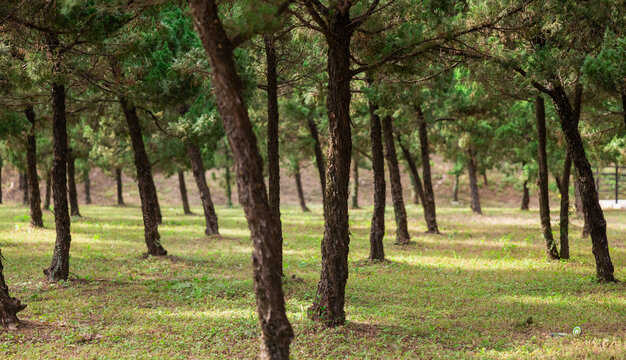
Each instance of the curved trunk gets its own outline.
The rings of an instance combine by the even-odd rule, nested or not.
[[[117,202],[118,206],[124,206],[125,204],[123,197],[123,189],[122,172],[120,168],[116,168],[115,170],[115,174],[117,193]]]
[[[256,139],[243,97],[243,85],[236,69],[231,45],[218,15],[218,8],[215,0],[191,0],[190,5],[195,24],[210,61],[212,83],[219,111],[235,161],[237,177],[239,199],[245,212],[254,246],[253,251],[253,275],[258,317],[262,332],[261,359],[289,359],[289,345],[293,336],[293,331],[285,313],[284,297],[282,288],[280,254],[280,234],[274,217],[271,213],[263,175],[263,166]]]
[[[557,247],[553,237],[550,221],[549,196],[548,187],[548,173],[546,147],[545,107],[544,101],[541,96],[537,96],[536,101],[536,118],[538,134],[538,158],[539,174],[538,178],[539,196],[539,203],[540,217],[543,237],[546,242],[546,246],[547,256],[552,259],[559,259]]]
[[[383,241],[385,229],[385,214],[386,188],[384,172],[384,159],[382,139],[382,130],[380,118],[376,113],[377,107],[371,102],[369,103],[370,119],[370,125],[371,129],[370,134],[372,150],[372,167],[374,179],[374,207],[372,217],[370,233],[370,249],[369,260],[384,260],[385,255],[384,250]]]
[[[566,151],[566,158],[565,156],[563,177],[560,183],[561,202],[560,203],[560,257],[563,259],[570,259],[568,234],[569,222],[569,189],[571,166],[572,164],[570,155]]]
[[[219,234],[218,219],[215,211],[214,204],[211,197],[210,190],[207,184],[204,165],[198,145],[187,145],[187,150],[190,160],[195,181],[199,191],[203,206],[203,210],[205,218],[205,235],[214,235]]]
[[[41,205],[38,174],[37,169],[36,139],[35,134],[35,114],[31,105],[25,111],[26,117],[31,124],[31,128],[27,136],[27,149],[28,185],[30,189],[30,197],[29,201],[30,209],[30,225],[34,227],[43,227],[43,223]]]
[[[89,205],[92,203],[91,196],[91,184],[89,175],[89,171],[87,171],[85,175],[84,187],[85,195],[85,202],[88,206]]]
[[[396,138],[399,145],[402,151],[410,171],[412,184],[414,188],[414,204],[419,204],[421,199],[422,204],[424,201],[424,190],[420,176],[415,162],[410,152],[403,144],[399,135],[396,132]]]
[[[300,168],[298,163],[295,164],[294,173],[294,177],[296,184],[296,186],[299,202],[302,212],[308,212],[310,211],[308,207],[306,206],[306,202],[304,196],[301,180]]]
[[[179,171],[178,174],[179,185],[179,189],[181,194],[181,199],[183,207],[184,213],[185,215],[189,215],[192,214],[189,204],[187,191],[185,181],[184,175],[184,171]]]
[[[477,179],[476,159],[475,158],[474,152],[471,148],[467,150],[468,161],[467,165],[468,169],[469,180],[471,196],[471,208],[474,213],[478,214],[482,214]]]
[[[418,124],[418,129],[420,141],[420,146],[422,162],[422,168],[424,187],[424,194],[423,201],[424,215],[427,227],[427,233],[439,233],[436,217],[436,209],[435,200],[431,177],[430,158],[430,154],[426,122],[420,105],[415,106],[416,117]]]
[[[46,179],[45,198],[43,208],[45,210],[50,210],[51,190],[51,172],[48,170],[46,173]]]
[[[385,152],[385,156],[388,167],[391,186],[391,190],[396,223],[396,244],[403,245],[408,244],[410,240],[410,236],[408,230],[406,211],[403,199],[402,187],[393,134],[393,126],[391,116],[385,116],[382,120],[382,131],[384,139]]]
[[[75,176],[75,158],[71,147],[68,151],[68,156],[67,171],[69,192],[70,210],[71,216],[76,216],[80,217],[79,207],[78,202],[76,185]]]
[[[324,197],[325,189],[326,185],[325,178],[325,171],[324,158],[321,147],[317,126],[313,119],[309,119],[308,124],[311,135],[314,141],[314,147],[315,159],[320,181],[322,193],[322,197]]]
[[[359,178],[358,155],[354,154],[353,155],[353,169],[352,167],[353,189],[351,199],[351,208],[355,209],[359,209],[358,201],[359,179]]]
[[[17,316],[17,313],[26,308],[26,305],[21,304],[20,300],[15,298],[11,297],[3,275],[3,266],[1,261],[3,257],[0,252],[0,321],[5,328],[11,329],[15,329],[19,323]]]

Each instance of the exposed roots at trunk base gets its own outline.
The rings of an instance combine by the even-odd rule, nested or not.
[[[329,328],[334,327],[341,326],[345,325],[345,313],[338,315],[333,315],[327,306],[323,306],[319,303],[315,303],[307,309],[307,313],[310,320],[322,323],[324,325]]]
[[[9,294],[8,288],[5,282],[4,277],[2,272],[3,268],[1,261],[0,263],[0,320],[3,327],[13,330],[17,328],[20,323],[17,317],[17,313],[25,309],[26,305],[21,304],[20,300],[12,297]]]

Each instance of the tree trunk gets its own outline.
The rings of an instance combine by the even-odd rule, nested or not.
[[[0,252],[0,321],[5,328],[14,329],[20,324],[16,314],[26,308],[26,305],[22,305],[19,299],[11,297],[3,275],[3,266],[1,261],[3,258]]]
[[[50,210],[50,205],[52,185],[51,174],[50,170],[49,169],[46,173],[46,181],[45,198],[43,208],[45,210]]]
[[[396,132],[396,138],[399,145],[402,151],[409,168],[411,176],[412,184],[414,188],[414,204],[419,204],[421,199],[422,204],[424,201],[424,190],[420,176],[415,162],[410,152],[403,144],[399,135]]]
[[[586,219],[584,216],[583,209],[582,198],[580,194],[579,182],[577,174],[574,171],[574,186],[575,202],[576,214],[578,218],[583,219],[584,225],[583,223],[583,228],[581,234],[581,238],[587,238],[589,235],[589,227]]]
[[[321,147],[317,126],[313,119],[309,119],[308,124],[311,135],[314,141],[314,149],[316,164],[318,171],[322,193],[322,199],[324,196],[326,184],[325,177],[325,171],[324,158]]]
[[[568,230],[569,226],[569,185],[572,162],[571,157],[567,151],[565,156],[563,177],[560,182],[561,183],[560,190],[561,195],[560,210],[560,259],[570,259],[569,248]]]
[[[372,167],[374,179],[374,207],[372,217],[370,233],[370,252],[369,259],[381,261],[385,258],[383,241],[385,230],[385,216],[386,188],[384,172],[384,157],[382,139],[382,130],[380,118],[376,113],[378,107],[370,101],[369,105],[371,130],[370,134],[372,150]]]
[[[353,154],[353,169],[352,167],[353,189],[351,199],[351,208],[355,209],[359,209],[358,201],[359,179],[358,155],[357,154]]]
[[[266,68],[267,88],[267,114],[268,118],[267,131],[267,147],[268,169],[269,178],[268,183],[268,198],[271,214],[274,218],[277,225],[280,237],[279,256],[281,265],[283,261],[282,249],[283,245],[282,227],[280,209],[280,175],[279,152],[279,130],[278,126],[279,122],[278,99],[277,68],[277,60],[275,44],[275,38],[271,35],[264,35],[267,69]],[[280,271],[283,276],[282,265]]]
[[[488,182],[486,170],[487,169],[483,170],[482,174],[484,182],[484,185],[487,186],[488,186]]]
[[[119,167],[115,169],[115,174],[117,189],[117,205],[120,206],[124,206],[125,204],[123,197],[123,186],[122,175],[122,171]]]
[[[560,259],[555,241],[553,237],[550,221],[549,195],[548,188],[548,169],[547,164],[546,141],[545,108],[544,100],[541,96],[537,96],[536,101],[536,118],[538,134],[538,158],[539,174],[538,178],[539,196],[539,203],[540,217],[543,236],[546,243],[547,256],[552,259]]]
[[[2,187],[2,176],[3,164],[3,160],[1,156],[0,159],[0,204],[4,203],[3,202]]]
[[[520,209],[523,210],[529,210],[529,202],[530,200],[529,195],[528,180],[529,179],[525,178],[523,184],[523,194],[522,201]],[[522,169],[523,173],[525,171],[526,163],[525,161],[522,161]]]
[[[53,151],[52,186],[53,190],[54,212],[56,231],[56,240],[51,265],[43,271],[50,281],[55,282],[62,280],[67,280],[69,275],[69,254],[71,241],[70,224],[70,220],[67,196],[67,173],[66,175],[68,145],[67,136],[65,102],[65,89],[64,85],[52,83],[52,102],[53,118],[52,122],[53,136]],[[54,47],[58,46],[58,39],[53,39],[52,43]]]
[[[455,181],[453,187],[453,201],[456,203],[458,203],[458,197],[459,183],[459,179],[460,175],[458,173],[456,174],[455,175]]]
[[[401,245],[405,245],[409,243],[410,237],[408,230],[407,220],[405,207],[403,199],[402,187],[393,134],[393,126],[391,116],[385,116],[382,120],[382,132],[384,140],[385,154],[386,161],[388,166],[392,197],[396,223],[396,244]]]
[[[476,161],[474,152],[471,148],[467,150],[468,162],[468,171],[470,187],[471,197],[471,208],[474,213],[478,214],[482,214],[477,180],[477,176]]]
[[[85,175],[84,187],[85,195],[85,202],[88,206],[89,205],[92,203],[91,196],[91,184],[89,175],[89,171],[87,171]]]
[[[78,202],[76,185],[75,176],[75,157],[71,148],[68,151],[68,156],[67,171],[69,192],[70,210],[71,216],[76,216],[80,217],[79,207]]]
[[[295,164],[294,173],[294,177],[296,184],[297,192],[299,200],[299,202],[302,212],[308,212],[311,210],[306,206],[301,179],[300,168],[298,163]]]
[[[22,202],[25,206],[29,204],[29,191],[28,178],[27,173],[23,172],[19,172],[19,189],[22,190],[23,198],[22,197]]]
[[[147,156],[135,107],[124,97],[120,96],[119,101],[124,113],[131,140],[134,156],[134,160],[137,174],[138,188],[141,201],[143,217],[145,242],[147,246],[149,255],[156,256],[164,256],[168,253],[163,247],[160,241],[160,235],[158,231],[158,225],[156,195],[151,170],[151,165]]]
[[[283,266],[280,262],[280,235],[275,219],[271,214],[263,174],[263,166],[256,139],[243,97],[243,85],[237,71],[233,56],[233,47],[219,19],[217,5],[214,0],[205,1],[191,0],[190,5],[197,30],[210,59],[212,83],[222,121],[235,159],[239,199],[245,211],[253,243],[253,269],[254,289],[257,301],[257,311],[262,332],[261,359],[289,359],[289,345],[293,336],[293,331],[286,315],[280,270]]]
[[[568,144],[568,151],[572,158],[579,180],[579,185],[583,206],[583,212],[589,226],[592,243],[592,249],[596,262],[597,279],[601,282],[615,282],[613,263],[610,258],[606,227],[606,221],[599,203],[598,194],[594,186],[594,176],[586,155],[583,142],[578,129],[578,123],[580,116],[580,112],[582,92],[582,86],[578,85],[576,91],[576,101],[573,108],[562,86],[556,86],[553,90],[549,90],[549,94],[552,98],[559,115],[561,126]]]
[[[191,215],[192,213],[190,209],[185,181],[184,175],[184,171],[179,171],[178,174],[179,186],[184,213],[186,215]]]
[[[200,149],[196,144],[187,145],[187,150],[190,160],[195,181],[199,191],[203,206],[203,211],[205,218],[205,235],[215,235],[219,234],[218,220],[208,185],[206,180],[204,164],[202,160]]]
[[[31,125],[30,131],[27,136],[27,165],[28,185],[30,189],[30,226],[42,228],[43,224],[40,193],[39,186],[39,182],[37,170],[37,160],[35,128],[36,119],[32,106],[29,106],[25,111],[26,116]]]
[[[438,234],[439,232],[436,217],[436,209],[435,200],[431,177],[430,158],[430,154],[428,138],[428,133],[424,116],[420,106],[418,104],[415,108],[419,134],[422,163],[422,168],[424,187],[424,194],[423,201],[424,215],[428,230],[427,233],[433,233]]]

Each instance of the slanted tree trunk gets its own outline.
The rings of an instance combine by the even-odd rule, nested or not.
[[[424,188],[423,206],[424,210],[424,215],[427,226],[427,233],[433,233],[438,234],[439,232],[436,217],[436,209],[435,200],[431,177],[430,158],[430,152],[428,138],[428,133],[424,116],[420,105],[416,105],[415,108],[417,122],[420,141],[420,146],[422,162],[422,168]]]
[[[29,193],[28,178],[26,173],[24,172],[20,172],[19,175],[19,188],[22,192],[23,195],[22,202],[25,206],[29,204]]]
[[[46,173],[46,179],[45,198],[43,208],[45,210],[50,210],[50,206],[52,186],[51,173],[49,169]]]
[[[277,224],[271,213],[263,175],[263,166],[256,139],[243,97],[243,85],[237,71],[233,56],[233,46],[224,29],[218,15],[218,8],[215,0],[189,0],[195,24],[210,60],[212,83],[222,121],[235,159],[239,198],[246,214],[253,244],[253,269],[254,289],[257,301],[257,311],[262,332],[261,359],[289,359],[289,345],[293,336],[293,331],[285,313],[284,297],[282,288],[280,254],[280,235]]]
[[[192,213],[190,209],[185,181],[184,175],[184,171],[179,171],[178,174],[179,185],[179,189],[181,194],[181,198],[184,212],[185,215],[191,215]]]
[[[115,174],[117,193],[117,205],[120,206],[124,206],[125,204],[123,197],[123,186],[122,175],[122,171],[119,167],[115,169]]]
[[[1,261],[3,258],[0,252],[0,321],[5,328],[14,329],[20,324],[16,314],[26,308],[26,305],[21,304],[20,300],[15,298],[11,297],[3,275],[3,266]]]
[[[52,171],[54,210],[56,233],[56,238],[53,256],[49,267],[43,271],[50,281],[55,282],[62,280],[67,281],[69,274],[69,254],[71,241],[70,226],[70,220],[67,196],[67,159],[68,145],[66,124],[65,95],[65,88],[63,84],[52,83],[52,109],[53,115],[52,119],[53,139],[53,166]],[[57,37],[51,35],[48,39],[49,54],[53,54],[59,45]],[[54,72],[58,71],[60,64],[56,63],[54,67]]]
[[[373,103],[369,102],[370,122],[370,134],[372,150],[372,167],[374,179],[374,207],[372,217],[370,233],[370,250],[369,259],[374,260],[381,261],[385,258],[383,242],[385,227],[385,214],[386,188],[384,172],[384,157],[382,139],[382,130],[380,118],[376,113],[378,107]]]
[[[556,243],[553,237],[550,221],[549,196],[548,187],[548,173],[546,147],[545,105],[542,97],[537,95],[536,102],[536,118],[538,134],[538,156],[539,174],[538,178],[539,196],[539,203],[540,217],[543,237],[546,242],[546,246],[547,256],[552,259],[559,259]]]
[[[391,116],[385,116],[382,120],[382,132],[384,140],[385,156],[389,172],[389,176],[391,185],[392,198],[394,206],[394,210],[396,223],[396,244],[401,245],[409,244],[410,239],[407,222],[405,206],[403,200],[402,187],[393,134],[393,126]]]
[[[488,170],[484,169],[483,170],[481,173],[483,177],[485,187],[486,186],[488,186],[488,184],[487,171]]]
[[[359,175],[358,156],[357,154],[353,154],[353,165],[352,172],[353,184],[353,188],[351,200],[351,208],[356,209],[360,208],[359,207],[358,202],[359,180]]]
[[[455,181],[453,187],[453,201],[456,203],[458,203],[458,197],[459,183],[459,179],[460,175],[458,173],[456,174],[455,175]]]
[[[190,160],[195,181],[199,191],[203,206],[203,211],[205,218],[205,235],[215,235],[219,234],[218,219],[216,214],[209,187],[206,180],[204,164],[202,160],[200,149],[197,144],[187,144],[187,150]]]
[[[91,184],[89,175],[89,171],[87,171],[85,175],[84,187],[85,195],[85,202],[88,206],[89,205],[92,203],[91,196]]]
[[[30,106],[25,111],[26,116],[31,125],[30,131],[27,136],[27,165],[28,185],[30,188],[30,197],[29,201],[30,209],[30,226],[42,228],[43,224],[39,183],[37,168],[36,138],[35,133],[35,125],[36,121],[34,112],[32,106]]]
[[[296,186],[299,202],[302,212],[308,212],[311,210],[306,206],[306,202],[304,196],[303,189],[301,181],[300,167],[298,162],[295,162],[294,167],[294,177],[296,184]]]
[[[231,209],[233,205],[232,200],[231,180],[230,165],[230,158],[229,151],[227,148],[225,151],[225,157],[226,161],[225,172],[224,176],[225,176],[225,192],[227,203],[227,207]]]
[[[564,166],[563,177],[560,182],[560,192],[561,196],[560,209],[560,259],[570,259],[568,234],[569,222],[569,190],[570,174],[572,165],[571,156],[566,151]]]
[[[324,158],[321,147],[317,126],[313,119],[309,119],[308,124],[311,135],[314,141],[314,147],[315,159],[318,172],[319,176],[322,193],[322,197],[324,197],[325,189],[326,185],[325,176],[325,171]]]
[[[147,246],[149,255],[156,256],[164,256],[168,253],[163,247],[160,240],[160,235],[158,231],[158,225],[156,195],[151,170],[151,165],[147,156],[135,107],[125,97],[120,96],[119,101],[124,113],[131,140],[134,155],[134,159],[137,175],[138,187],[141,201],[143,217],[145,242]]]
[[[70,210],[71,216],[81,216],[79,209],[77,193],[75,177],[75,157],[71,148],[68,151],[68,156],[67,171],[69,192]]]
[[[424,190],[420,176],[415,162],[410,152],[403,144],[399,135],[396,132],[396,138],[399,145],[402,151],[410,171],[412,184],[414,188],[414,204],[419,204],[420,202],[424,203]]]

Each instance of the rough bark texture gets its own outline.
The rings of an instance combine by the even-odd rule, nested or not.
[[[85,202],[88,206],[89,205],[92,203],[91,194],[91,184],[89,175],[89,171],[87,171],[85,175],[84,185],[85,197]]]
[[[553,237],[550,221],[549,196],[548,187],[548,173],[546,147],[545,107],[544,101],[541,96],[537,96],[536,101],[536,118],[538,134],[538,159],[539,173],[538,177],[539,197],[539,208],[542,232],[546,245],[547,256],[552,259],[559,259],[556,243]]]
[[[158,229],[156,194],[151,171],[151,165],[147,156],[137,115],[136,109],[126,98],[121,96],[119,99],[120,104],[124,113],[131,140],[134,155],[134,159],[137,175],[138,187],[141,201],[144,227],[144,237],[148,250],[148,254],[154,256],[164,256],[168,253],[161,244]]]
[[[20,324],[16,314],[26,308],[26,305],[21,304],[20,300],[15,298],[11,297],[3,275],[2,256],[0,252],[0,321],[5,328],[14,329]]]
[[[370,235],[370,250],[369,259],[381,261],[385,258],[383,241],[385,230],[385,214],[386,188],[384,172],[384,158],[382,138],[382,127],[380,118],[376,113],[378,107],[374,104],[370,102],[369,106],[370,114],[370,134],[372,150],[372,166],[374,181],[374,205],[371,224]]]
[[[36,121],[35,114],[32,107],[29,106],[25,111],[26,116],[31,125],[30,131],[27,136],[27,167],[28,183],[30,195],[29,199],[30,213],[30,225],[34,227],[43,227],[43,223],[41,206],[41,202],[37,169],[37,155],[36,148],[35,125]]]
[[[596,262],[597,279],[601,282],[615,282],[614,270],[610,256],[604,215],[599,203],[598,194],[594,185],[594,176],[586,155],[583,142],[578,129],[582,92],[582,85],[577,86],[574,106],[572,106],[563,88],[559,85],[548,91],[558,112],[561,126],[568,144],[568,151],[573,161],[579,180],[579,185],[583,206],[584,215],[589,227],[592,244],[592,249]]]
[[[215,235],[219,234],[218,219],[216,214],[209,187],[206,180],[204,164],[202,160],[201,153],[198,145],[192,144],[187,146],[187,149],[190,160],[195,181],[199,191],[203,206],[203,211],[205,218],[205,235]]]
[[[474,150],[470,148],[467,151],[467,158],[468,156],[467,164],[469,179],[471,198],[471,208],[474,213],[478,214],[482,214],[478,185],[477,178],[477,174],[476,161],[475,157]]]
[[[68,154],[67,171],[69,192],[70,212],[71,216],[81,216],[79,209],[78,201],[76,184],[75,175],[75,158],[72,148],[68,149]]]
[[[261,359],[289,359],[289,345],[293,336],[293,331],[285,313],[284,297],[282,288],[280,254],[280,234],[274,218],[271,214],[263,174],[263,166],[256,139],[243,97],[243,86],[234,62],[232,45],[219,18],[216,1],[191,0],[190,5],[197,30],[210,59],[212,83],[222,121],[234,156],[237,174],[239,200],[246,214],[253,244],[253,274],[258,316],[262,332]]]
[[[403,245],[408,244],[410,240],[410,236],[408,230],[406,211],[403,198],[401,180],[393,134],[393,125],[391,116],[385,116],[382,120],[382,131],[384,140],[385,156],[389,173],[396,225],[396,244]]]
[[[416,117],[418,125],[418,130],[420,141],[420,146],[422,162],[422,168],[424,191],[424,195],[422,203],[424,210],[424,215],[427,227],[427,233],[439,233],[436,217],[436,209],[435,200],[431,177],[430,158],[430,154],[428,138],[428,133],[425,119],[420,106],[419,105],[415,107]]]
[[[566,155],[564,165],[563,177],[560,182],[560,192],[561,196],[560,207],[560,258],[564,259],[568,259],[570,258],[568,234],[569,226],[569,189],[571,169],[572,165],[571,156],[566,151]]]
[[[45,210],[50,210],[50,206],[52,186],[51,173],[49,170],[46,173],[46,179],[45,198],[43,208]]]
[[[181,199],[183,207],[184,213],[185,215],[189,215],[192,214],[189,204],[187,191],[185,181],[184,172],[179,170],[178,175],[179,184],[179,188],[181,195]]]
[[[307,207],[306,202],[304,196],[302,184],[301,180],[301,176],[299,164],[295,164],[294,172],[294,176],[299,202],[301,209],[304,212],[308,212],[311,210]]]
[[[122,175],[122,171],[120,168],[116,168],[115,170],[115,174],[117,193],[117,202],[118,206],[124,206],[125,204],[123,197],[123,186]]]
[[[315,159],[320,181],[322,193],[322,198],[324,195],[326,185],[325,176],[325,171],[324,158],[320,142],[319,135],[316,123],[313,119],[309,119],[308,124],[311,136],[314,141],[314,147]]]
[[[351,208],[356,209],[360,208],[359,207],[358,202],[359,180],[359,176],[358,155],[354,154],[353,155],[353,161],[352,173],[353,185],[353,189],[351,197]]]

